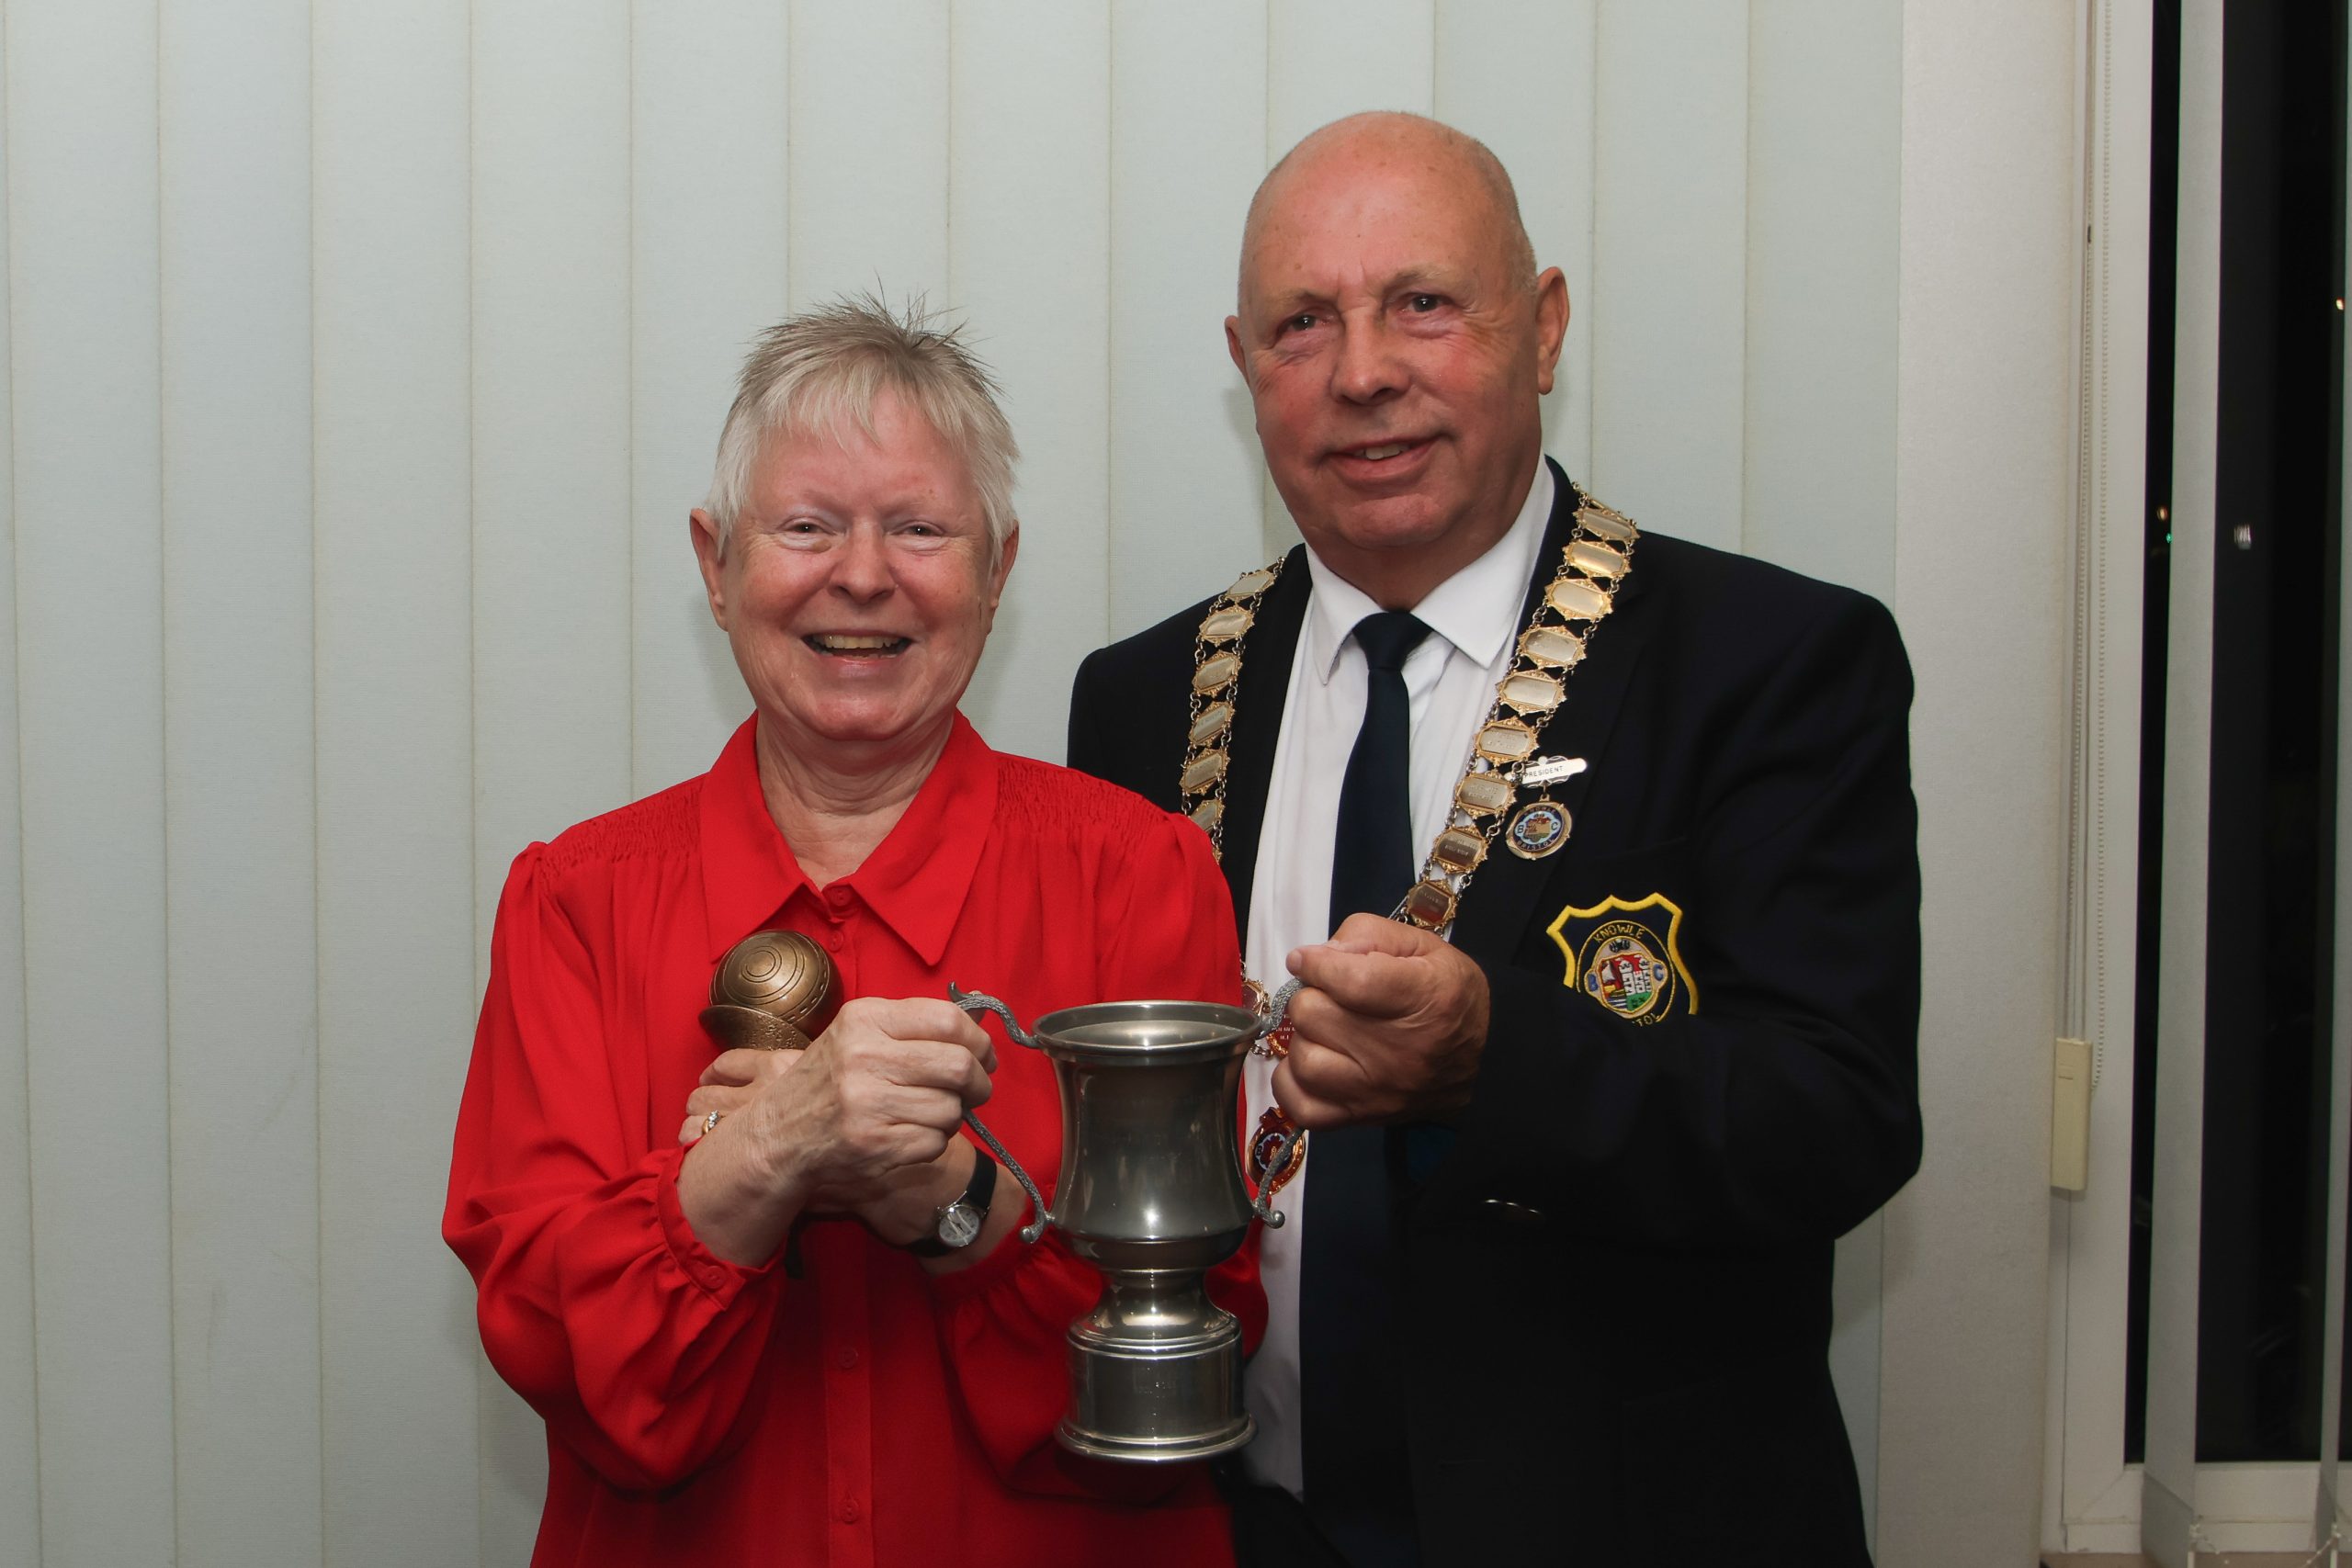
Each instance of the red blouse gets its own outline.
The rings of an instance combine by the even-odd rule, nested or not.
[[[715,1051],[695,1020],[720,955],[750,931],[777,924],[813,935],[836,959],[847,996],[944,997],[949,980],[1002,997],[1024,1022],[1063,1006],[1159,997],[1238,1000],[1239,967],[1230,900],[1201,832],[1125,791],[1055,766],[992,752],[959,716],[939,762],[889,836],[857,871],[819,891],[800,870],[764,807],[748,720],[707,774],[527,848],[515,861],[497,913],[490,981],[458,1121],[444,1235],[477,1280],[481,1331],[492,1362],[548,1421],[550,1475],[534,1564],[1049,1564],[1192,1565],[1229,1562],[1226,1514],[1200,1467],[1129,1467],[1072,1457],[1051,1438],[1066,1399],[1064,1329],[1097,1296],[1100,1280],[1051,1234],[1034,1248],[1011,1236],[970,1269],[935,1278],[851,1219],[806,1220],[784,1259],[752,1269],[724,1261],[698,1244],[675,1195],[685,1099]],[[1047,1059],[1001,1040],[987,1122],[1051,1196],[1059,1168],[1058,1099]],[[1253,1347],[1264,1323],[1253,1245],[1216,1277]],[[993,1201],[1024,1201],[1007,1178]]]

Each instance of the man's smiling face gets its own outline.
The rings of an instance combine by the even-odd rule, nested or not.
[[[1514,254],[1518,232],[1484,175],[1439,128],[1376,121],[1360,128],[1345,125],[1309,141],[1267,185],[1246,236],[1238,314],[1227,322],[1229,349],[1250,385],[1267,467],[1303,535],[1328,565],[1385,604],[1402,608],[1491,546],[1513,521],[1542,452],[1538,398],[1550,388],[1568,309],[1556,270],[1529,286]]]

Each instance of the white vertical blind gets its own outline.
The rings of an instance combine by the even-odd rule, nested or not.
[[[513,854],[632,794],[630,333],[630,18],[627,0],[492,0],[473,6],[472,218],[473,737],[477,933],[485,942]],[[483,1486],[481,1547],[484,1562],[523,1561],[534,1532],[544,1443],[538,1423],[484,1363],[480,1370]]]
[[[178,1562],[188,1565],[316,1561],[321,1556],[317,1070],[311,624],[310,17],[301,0],[171,0],[161,8],[163,671],[171,1136],[171,1266]]]
[[[1111,9],[1110,156],[1112,276],[1109,333],[1109,634],[1124,637],[1191,602],[1170,589],[1205,578],[1193,598],[1216,591],[1216,565],[1262,560],[1259,477],[1249,400],[1228,357],[1220,323],[1234,310],[1238,236],[1250,196],[1267,167],[1267,0],[1207,0],[1180,8],[1148,0],[1117,0]]]
[[[2090,1169],[2084,1191],[2052,1194],[2050,1424],[2045,1472],[2043,1547],[2053,1551],[2136,1549],[2140,1474],[2126,1467],[2122,1411],[2131,1371],[2121,1324],[2128,1320],[2138,880],[2142,611],[2144,588],[2150,173],[2155,20],[2146,6],[2101,0],[2090,8],[2086,75],[2082,371],[2075,584],[2076,621],[2065,1006],[2060,1032],[2090,1042],[2098,1056],[2090,1107]]]
[[[1896,500],[1897,274],[1894,239],[1900,230],[1902,17],[1898,7],[1832,0],[1780,0],[1750,9],[1742,411],[1742,547],[1793,569],[1887,598],[1894,592],[1894,541],[1886,524]]]
[[[117,0],[37,0],[6,12],[11,282],[23,909],[37,1357],[44,1561],[74,1568],[169,1560],[175,1539],[170,1110],[165,902],[156,8]]]
[[[1596,69],[1593,484],[1602,497],[1650,527],[1728,549],[1740,547],[1743,488],[1747,219],[1748,6],[1720,0],[1659,0],[1642,6],[1603,6],[1600,17]]]
[[[790,305],[797,310],[845,292],[881,292],[896,302],[918,293],[947,305],[951,8],[949,0],[864,0],[853,6],[800,2],[790,6],[788,283]]]
[[[17,1562],[37,1562],[40,1556],[40,1446],[38,1430],[29,1112],[25,1008],[5,1000],[23,997],[25,976],[19,769],[4,763],[19,756],[16,547],[12,378],[0,375],[0,1558]],[[11,325],[5,269],[0,269],[0,363],[8,363]],[[0,170],[6,170],[9,125],[5,72],[0,72]],[[0,254],[7,243],[7,202],[0,200]]]
[[[1553,392],[1545,401],[1546,448],[1574,476],[1589,477],[1593,445],[1592,357],[1594,248],[1597,0],[1442,0],[1436,16],[1434,114],[1486,142],[1510,173],[1539,265],[1563,270],[1572,310]]]
[[[632,0],[630,398],[633,795],[644,795],[704,770],[746,705],[725,638],[712,622],[691,559],[687,517],[708,486],[718,424],[752,334],[786,313],[788,25],[786,7],[749,6],[731,0]]]
[[[1555,456],[1649,525],[1894,593],[1905,444],[1958,439],[1896,424],[1903,367],[1966,412],[2008,409],[2018,376],[1916,365],[1896,286],[1905,249],[1906,19],[1871,0],[1201,0],[902,1],[167,1],[4,0],[7,436],[0,607],[0,1561],[510,1562],[527,1549],[543,1468],[537,1421],[479,1365],[468,1283],[435,1233],[494,895],[521,846],[701,769],[748,705],[703,604],[685,540],[742,348],[786,308],[869,288],[960,312],[1001,378],[1023,446],[1023,551],[967,711],[999,745],[1057,757],[1069,674],[1081,654],[1222,586],[1289,527],[1264,502],[1249,404],[1223,345],[1244,206],[1267,164],[1314,126],[1362,107],[1431,109],[1491,141],[1516,176],[1541,260],[1567,273],[1576,314],[1546,422]],[[1876,1231],[1845,1249],[1836,1369],[1866,1474],[1873,1473],[1882,1370],[1941,1394],[1940,1345],[1879,1319]],[[1889,1252],[1887,1276],[1916,1291],[2007,1265],[1984,1237],[1955,1258]],[[2035,107],[2073,66],[2069,45],[2029,28],[2012,43]],[[1931,1482],[1913,1450],[1874,1472],[1889,1517],[1917,1520]],[[1943,1158],[2007,1158],[1990,1127],[1946,1111]],[[1939,840],[1929,883],[1991,856],[1974,818]],[[1977,779],[1973,706],[1936,759],[1941,788]],[[1928,642],[1922,674],[1953,680],[1973,650]],[[2036,1348],[2013,1344],[1986,1380],[2006,1388]],[[1987,154],[1956,142],[1937,154],[1989,179]],[[1998,1060],[1931,1083],[1963,1100]]]
[[[1894,599],[1917,678],[1911,734],[1925,881],[1921,1089],[1927,1133],[1922,1173],[1886,1210],[1879,1478],[1881,1560],[1918,1568],[2033,1562],[2041,1470],[2051,1053],[2057,1012],[2064,811],[2067,544],[2072,536],[2074,321],[2078,251],[2075,13],[2028,0],[1956,7],[1924,2],[1905,6]],[[1996,631],[1968,585],[1998,581],[2004,597]]]
[[[480,1458],[475,1431],[474,1339],[469,1298],[435,1232],[454,1105],[469,1048],[475,981],[469,262],[469,33],[466,0],[420,0],[397,7],[337,0],[313,6],[312,364],[318,930],[321,1406],[325,1534],[335,1568],[477,1562]]]
[[[974,707],[996,716],[990,739],[1001,747],[1035,755],[1058,756],[1066,729],[1059,695],[1080,659],[1108,638],[1110,208],[1109,157],[1110,13],[1097,0],[967,1],[956,8],[953,39],[948,297],[972,318],[977,344],[998,373],[1024,454],[1015,499],[1022,523],[1021,553],[969,698]]]
[[[1271,163],[1314,129],[1352,112],[1379,109],[1432,112],[1434,90],[1435,6],[1432,0],[1269,0],[1267,55],[1267,163]]]

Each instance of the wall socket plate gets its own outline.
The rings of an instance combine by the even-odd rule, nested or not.
[[[2078,1193],[2086,1188],[2088,1165],[2089,1110],[2093,1080],[2093,1050],[2086,1041],[2060,1037],[2053,1043],[2050,1185],[2064,1190]]]

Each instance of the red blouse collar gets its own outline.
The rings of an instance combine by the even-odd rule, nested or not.
[[[862,866],[831,886],[849,889],[930,965],[938,964],[965,902],[995,816],[999,784],[998,756],[957,711],[944,751],[899,820]],[[757,772],[756,715],[739,727],[709,773],[702,793],[700,836],[707,914],[713,960],[773,917],[799,888],[820,897],[767,811]]]

